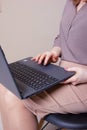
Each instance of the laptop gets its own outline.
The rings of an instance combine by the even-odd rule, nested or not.
[[[42,92],[43,91],[51,88],[63,81],[69,78],[75,74],[75,72],[69,72],[67,71],[63,68],[53,64],[48,64],[47,66],[41,65],[31,60],[31,57],[25,58],[17,61],[13,63],[8,64],[7,59],[6,61],[6,57],[4,53],[4,52],[0,46],[0,83],[6,87],[9,90],[13,93],[19,98],[21,99],[25,99],[32,96]]]

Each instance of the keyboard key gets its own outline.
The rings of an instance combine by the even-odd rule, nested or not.
[[[44,89],[45,86],[53,83],[57,81],[59,79],[55,79],[55,78],[51,76],[46,74],[47,73],[41,72],[36,70],[31,67],[25,65],[21,63],[16,62],[11,64],[10,63],[10,68],[12,73],[15,78],[16,76],[18,80],[19,78],[19,80],[24,82],[26,85],[35,89],[40,89],[42,86]]]

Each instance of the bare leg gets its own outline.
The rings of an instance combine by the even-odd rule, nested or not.
[[[0,86],[0,105],[1,117],[3,125],[3,129],[6,130],[38,130],[38,125],[36,117],[26,108],[25,107],[22,101],[15,96],[1,85]]]

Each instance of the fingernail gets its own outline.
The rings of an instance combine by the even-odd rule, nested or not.
[[[45,65],[48,63],[44,62],[44,66]]]

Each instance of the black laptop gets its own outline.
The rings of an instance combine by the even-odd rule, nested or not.
[[[51,88],[58,84],[62,81],[63,81],[72,76],[76,73],[74,72],[69,72],[65,70],[64,69],[64,68],[57,66],[53,64],[48,64],[47,66],[41,65],[31,60],[31,57],[26,58],[15,62],[10,64],[9,65],[6,59],[5,55],[1,47],[0,48],[0,83],[2,84],[8,89],[12,92],[18,97],[22,99],[24,99],[30,97],[43,91]]]

